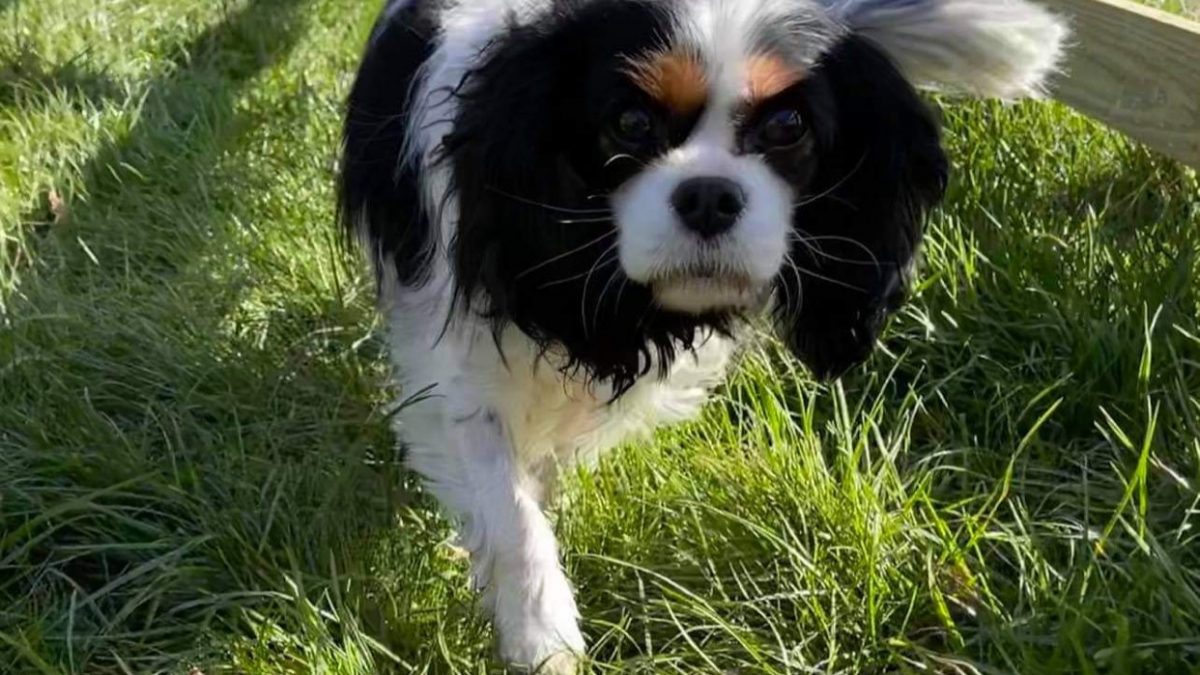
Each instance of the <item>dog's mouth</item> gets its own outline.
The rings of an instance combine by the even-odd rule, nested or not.
[[[723,311],[743,310],[756,305],[763,296],[764,284],[756,281],[743,271],[710,266],[671,270],[655,276],[649,283],[658,304],[665,309],[695,314]]]

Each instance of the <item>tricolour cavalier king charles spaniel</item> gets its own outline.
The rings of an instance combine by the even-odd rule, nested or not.
[[[498,636],[501,657],[514,666],[570,673],[585,646],[571,585],[561,569],[554,530],[542,511],[559,474],[632,436],[694,415],[725,373],[750,320],[767,315],[786,344],[819,377],[835,377],[867,357],[886,319],[904,297],[925,214],[942,198],[948,170],[936,119],[916,91],[918,86],[1007,99],[1036,94],[1057,63],[1066,29],[1053,15],[1025,0],[391,0],[371,36],[349,99],[339,189],[343,223],[370,255],[402,391],[425,393],[396,417],[409,463],[456,522]]]

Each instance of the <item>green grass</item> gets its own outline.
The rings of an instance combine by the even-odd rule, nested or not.
[[[377,3],[354,0],[0,0],[0,673],[257,673],[484,672],[498,668],[444,522],[397,463],[387,417],[392,406],[366,278],[333,244],[331,189],[340,104]],[[702,421],[617,453],[596,472],[574,478],[558,526],[599,672],[718,673],[1182,673],[1200,667],[1200,490],[1200,183],[1196,175],[1056,105],[943,104],[956,170],[949,202],[932,220],[920,290],[868,367],[832,388],[814,385],[788,360],[768,349],[752,357]]]
[[[1200,19],[1200,0],[1134,0],[1134,1],[1149,5],[1166,11],[1183,15],[1195,19]]]

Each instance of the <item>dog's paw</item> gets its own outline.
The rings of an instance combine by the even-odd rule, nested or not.
[[[585,671],[581,666],[582,658],[577,652],[561,649],[535,661],[523,659],[509,658],[505,659],[507,666],[507,671],[513,675],[579,675]]]
[[[502,636],[500,642],[500,656],[516,672],[540,675],[575,675],[578,671],[579,658],[584,653],[584,641],[579,631],[572,621],[570,628],[564,627],[555,632],[536,631],[522,635],[513,635],[511,629],[508,636]]]
[[[511,620],[500,622],[499,648],[501,658],[518,672],[546,675],[575,675],[578,671],[579,659],[585,650],[583,637],[578,627],[573,602],[559,607],[560,612],[537,615],[526,615],[515,621]]]
[[[561,651],[554,654],[539,664],[534,672],[538,675],[576,675],[581,672],[579,659],[574,652]]]

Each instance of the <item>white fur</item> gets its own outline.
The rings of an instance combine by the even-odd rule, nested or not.
[[[503,361],[487,326],[475,318],[459,318],[443,335],[441,322],[428,318],[447,316],[449,301],[444,275],[417,292],[401,288],[392,276],[383,280],[383,308],[390,326],[390,347],[404,392],[430,391],[428,399],[405,408],[397,417],[397,428],[408,447],[407,463],[425,478],[428,489],[458,522],[462,545],[471,552],[473,582],[483,593],[484,605],[493,618],[504,660],[533,667],[560,652],[582,653],[584,646],[571,587],[560,566],[553,528],[541,512],[560,472],[575,463],[594,463],[600,453],[625,439],[695,415],[713,388],[723,379],[733,343],[713,336],[692,355],[682,356],[665,379],[644,378],[614,404],[607,403],[612,392],[561,375],[555,367],[555,355],[540,357],[530,341],[514,329],[503,335]]]
[[[1057,69],[1068,32],[1064,23],[1044,8],[1027,0],[918,0],[914,2],[898,2],[894,0],[822,0],[834,17],[852,29],[873,39],[887,51],[909,78],[925,86],[979,95],[1012,98],[1041,95],[1046,78]]]
[[[614,404],[609,390],[560,373],[560,354],[540,355],[533,342],[514,328],[502,334],[503,359],[486,323],[473,315],[451,315],[453,272],[447,253],[457,225],[457,205],[447,197],[450,169],[437,161],[438,147],[455,114],[456,98],[446,95],[479,60],[506,20],[529,21],[548,9],[550,0],[464,0],[443,10],[439,40],[413,88],[414,117],[402,162],[416,162],[424,168],[423,203],[438,231],[428,281],[417,289],[402,287],[389,267],[381,269],[381,308],[387,319],[391,352],[404,395],[429,390],[426,399],[406,407],[397,417],[397,429],[408,448],[408,462],[459,526],[462,543],[471,553],[472,577],[497,628],[502,658],[529,667],[551,660],[559,672],[571,672],[573,660],[561,655],[585,649],[571,586],[561,568],[553,529],[542,510],[562,469],[578,462],[591,463],[606,449],[659,425],[692,417],[725,374],[735,342],[711,336],[693,354],[684,352],[665,377],[646,376]],[[701,262],[737,272],[755,284],[766,284],[784,262],[793,193],[760,160],[734,155],[729,114],[741,86],[740,67],[756,32],[788,15],[791,29],[812,38],[795,49],[811,60],[847,27],[865,32],[885,47],[911,75],[950,86],[999,96],[1031,93],[1054,64],[1063,31],[1047,13],[1019,0],[928,0],[896,9],[879,0],[678,0],[678,32],[709,57],[710,108],[694,136],[627,185],[613,200],[620,229],[620,261],[630,278],[648,282],[667,270]],[[739,180],[749,195],[747,211],[715,252],[704,252],[681,229],[667,202],[674,184],[695,175],[721,175]],[[693,312],[708,308],[706,302],[744,303],[738,289],[718,288],[696,280],[665,289],[659,300]],[[392,11],[412,0],[396,0]]]
[[[717,106],[688,142],[672,151],[628,183],[612,199],[620,234],[618,250],[623,270],[631,279],[654,287],[660,303],[677,310],[697,312],[729,306],[745,306],[757,298],[757,291],[770,283],[779,272],[788,249],[794,196],[792,188],[774,174],[760,157],[734,155],[727,115]],[[737,181],[747,193],[747,208],[732,229],[712,242],[703,240],[686,230],[670,206],[670,195],[682,181],[699,176],[719,176]],[[672,279],[681,269],[713,268],[736,280],[736,285],[712,283],[681,289],[672,283],[663,293],[655,282]]]

